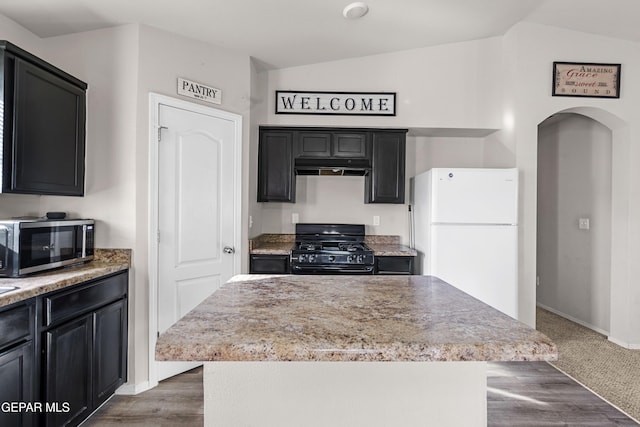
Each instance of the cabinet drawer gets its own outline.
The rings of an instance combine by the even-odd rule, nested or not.
[[[114,276],[98,280],[74,289],[62,292],[45,297],[43,302],[44,316],[44,325],[46,326],[75,317],[82,315],[84,313],[121,298],[127,293],[127,273],[121,273]]]
[[[29,339],[32,331],[33,310],[33,306],[31,304],[27,305],[22,304],[20,305],[0,312],[0,348],[1,348],[24,339]]]
[[[289,274],[289,255],[251,255],[250,260],[250,272],[256,274]]]
[[[412,274],[413,270],[413,263],[414,257],[410,256],[380,256],[376,257],[377,269],[377,274]]]

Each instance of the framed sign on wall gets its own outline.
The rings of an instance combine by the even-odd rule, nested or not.
[[[396,116],[396,92],[335,92],[313,91],[291,91],[277,90],[275,94],[276,101],[275,114],[337,115],[384,116]]]
[[[620,80],[621,64],[607,64],[572,62],[553,62],[553,77],[552,96],[592,97],[603,98],[620,98]]]

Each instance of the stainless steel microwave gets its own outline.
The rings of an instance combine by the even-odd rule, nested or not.
[[[17,219],[0,221],[0,277],[18,277],[28,274],[80,263],[92,260],[94,256],[95,226],[95,221],[90,219],[70,219],[56,220],[34,219]]]

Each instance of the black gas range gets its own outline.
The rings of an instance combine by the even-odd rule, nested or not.
[[[358,224],[332,224],[298,223],[296,227],[296,243],[291,253],[291,273],[296,274],[374,274],[374,252],[365,245],[365,226]]]

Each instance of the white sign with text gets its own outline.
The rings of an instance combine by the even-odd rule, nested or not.
[[[177,94],[215,104],[221,104],[222,90],[182,78],[178,78],[177,83],[178,85],[177,90]]]
[[[384,116],[395,116],[396,110],[395,93],[377,92],[315,92],[293,91],[276,91],[276,114],[301,114],[324,115],[361,115]]]

